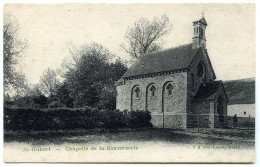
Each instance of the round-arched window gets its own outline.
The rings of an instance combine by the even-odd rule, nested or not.
[[[140,96],[140,90],[137,86],[134,90],[135,96],[137,98],[141,97]]]
[[[197,75],[199,78],[203,78],[205,73],[204,63],[202,62],[201,61],[198,65],[197,70]]]
[[[166,87],[167,91],[169,96],[172,95],[173,86],[170,82]]]
[[[150,88],[151,95],[152,97],[156,95],[155,94],[156,88],[153,84]]]

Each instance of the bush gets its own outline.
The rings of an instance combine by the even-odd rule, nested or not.
[[[4,129],[7,130],[54,130],[75,129],[86,128],[84,129],[103,128],[113,129],[120,128],[136,128],[151,127],[151,117],[149,112],[145,111],[124,111],[122,112],[118,110],[114,111],[110,110],[99,110],[95,108],[86,107],[82,108],[76,108],[72,109],[68,108],[42,109],[18,108],[12,108],[4,107]]]

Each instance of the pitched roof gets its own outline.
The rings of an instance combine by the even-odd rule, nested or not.
[[[196,24],[197,23],[201,23],[206,26],[207,26],[207,23],[204,17],[203,16],[200,20],[192,22]]]
[[[147,74],[149,74],[167,71],[172,71],[180,69],[188,68],[189,65],[199,49],[194,49],[192,48],[192,44],[186,44],[188,45],[184,45],[177,47],[154,53],[147,54],[143,56],[129,68],[122,78]]]
[[[200,84],[202,85],[200,86],[199,89],[193,99],[196,100],[210,100],[214,99],[216,94],[218,90],[221,85],[223,86],[222,82],[220,81],[216,81],[212,82]]]

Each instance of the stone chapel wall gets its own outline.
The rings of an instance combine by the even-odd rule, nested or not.
[[[178,128],[186,128],[187,96],[187,72],[181,72],[165,75],[157,75],[153,77],[139,78],[138,79],[126,80],[124,84],[117,87],[117,109],[121,110],[147,110],[151,112],[152,118],[152,122],[155,127]],[[137,98],[136,90],[137,86],[140,91]],[[155,89],[154,94],[150,91]]]
[[[206,52],[201,49],[200,49],[198,53],[195,56],[192,62],[189,67],[190,71],[189,83],[192,83],[193,81],[193,84],[190,84],[190,89],[193,94],[190,95],[195,95],[201,84],[201,83],[206,82],[210,82],[214,81],[214,74],[210,66],[209,61],[206,57]],[[201,61],[204,66],[205,73],[203,77],[199,77],[197,73],[198,73],[198,66]],[[194,77],[191,77],[192,76]]]

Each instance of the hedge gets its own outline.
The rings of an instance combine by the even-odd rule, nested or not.
[[[107,110],[100,110],[93,108],[86,107],[82,108],[76,108],[72,109],[66,108],[44,109],[20,108],[12,108],[4,107],[4,129],[7,130],[54,130],[75,129],[86,128],[84,129],[103,128],[111,129],[122,128],[136,128],[151,127],[151,117],[150,112],[146,111],[122,111],[122,112],[118,110],[114,111]]]

